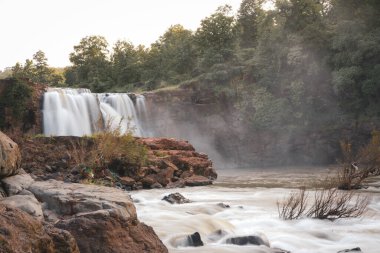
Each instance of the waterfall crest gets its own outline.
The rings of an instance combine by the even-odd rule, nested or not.
[[[44,93],[43,112],[43,120],[44,134],[48,136],[77,136],[90,135],[108,128],[113,129],[119,128],[121,133],[125,133],[130,130],[135,136],[143,136],[145,135],[140,122],[140,117],[145,117],[146,113],[145,98],[141,95],[136,95],[136,106],[129,94],[123,93],[104,93],[96,94],[87,89],[50,88]]]

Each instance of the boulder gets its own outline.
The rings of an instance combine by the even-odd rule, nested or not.
[[[19,209],[0,204],[0,252],[12,253],[29,252],[60,253],[80,253],[75,240],[69,232],[58,229],[54,229],[52,230],[43,226],[41,222]],[[57,234],[64,234],[65,236],[61,239],[57,236],[51,236],[53,235],[52,231]]]
[[[131,187],[135,185],[136,181],[132,178],[125,176],[124,177],[120,177],[120,180],[119,180],[122,185]]]
[[[36,181],[28,188],[36,197],[39,200],[46,203],[45,208],[50,210],[59,215],[70,216],[82,213],[86,213],[101,210],[118,213],[125,218],[136,218],[136,210],[130,197],[127,192],[114,188],[100,186],[71,183],[65,183],[61,181],[51,180],[46,181]]]
[[[196,247],[203,246],[204,244],[199,233],[197,232],[195,232],[195,233],[188,236],[187,237],[187,246]]]
[[[68,219],[59,221],[56,225],[56,227],[69,231],[76,238],[81,253],[90,253],[94,252],[111,253],[127,252],[134,253],[149,253],[147,252],[163,253],[168,252],[165,246],[154,232],[152,228],[140,222],[136,219],[126,219],[117,213],[100,211],[91,213],[76,215],[78,216]]]
[[[161,199],[168,202],[171,204],[179,204],[190,203],[191,201],[179,193],[173,193],[163,197],[165,198]]]
[[[337,252],[338,253],[360,253],[362,252],[360,247],[357,247],[355,248],[342,250]]]
[[[186,141],[173,139],[174,138],[144,138],[140,139],[140,141],[147,146],[152,150],[186,150],[193,151],[195,150],[193,146]]]
[[[34,181],[30,175],[25,173],[8,177],[1,180],[2,183],[6,192],[7,192],[8,196],[16,195],[20,193],[25,189],[29,188],[29,187]]]
[[[268,247],[270,247],[269,243],[267,240],[255,235],[251,236],[245,236],[229,238],[226,241],[227,244],[241,245],[264,245]]]
[[[0,200],[0,203],[9,206],[21,209],[22,210],[39,220],[43,220],[43,214],[42,210],[41,205],[36,198],[32,195],[14,195]]]
[[[69,231],[73,235],[77,242],[81,253],[94,252],[110,253],[123,252],[167,252],[166,248],[155,233],[152,228],[138,221],[135,207],[132,200],[126,191],[114,188],[108,187],[70,183],[66,183],[59,181],[50,180],[46,181],[35,181],[28,189],[43,203],[43,210],[47,220],[54,221],[57,228]],[[57,234],[58,238],[64,238],[65,234]]]
[[[192,176],[187,178],[186,177],[185,182],[186,186],[203,186],[212,184],[212,180],[209,179],[203,176],[195,175]]]
[[[0,131],[0,178],[2,178],[17,174],[21,164],[21,154],[18,145],[14,142],[6,135]]]

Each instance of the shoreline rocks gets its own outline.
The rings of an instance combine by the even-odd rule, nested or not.
[[[131,190],[165,188],[172,188],[190,186],[199,186],[210,185],[217,178],[217,174],[214,169],[212,163],[205,154],[199,153],[195,151],[193,146],[186,141],[178,140],[170,138],[136,138],[137,142],[144,145],[147,149],[147,164],[143,166],[137,166],[129,164],[121,159],[116,158],[100,173],[92,173],[91,168],[78,164],[77,159],[75,157],[77,150],[74,150],[73,143],[84,143],[82,148],[84,152],[90,152],[94,145],[94,140],[90,137],[68,137],[40,137],[27,139],[20,145],[23,158],[22,167],[34,176],[39,180],[44,180],[53,179],[68,182],[79,183],[83,180],[87,179],[92,180],[99,180],[104,185],[117,187],[127,190]]]

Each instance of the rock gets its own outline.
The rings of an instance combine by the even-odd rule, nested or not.
[[[5,190],[0,183],[0,200],[8,196],[7,195],[7,194]]]
[[[56,228],[44,227],[41,222],[24,212],[18,209],[0,204],[0,252],[9,253],[34,252],[55,253],[79,253],[79,250],[74,239],[70,233]],[[53,235],[53,231],[56,235],[63,234],[65,238],[59,239],[59,236]]]
[[[222,203],[219,203],[216,205],[222,208],[230,208],[230,205]]]
[[[36,181],[28,188],[38,199],[44,202],[43,208],[44,214],[47,220],[56,222],[55,227],[69,231],[73,235],[77,242],[81,253],[92,252],[112,253],[121,252],[167,252],[167,249],[154,232],[153,229],[138,221],[137,217],[136,210],[130,197],[127,192],[114,188],[91,185],[85,185],[72,183],[70,184],[59,181],[51,180],[47,181]]]
[[[174,174],[175,171],[179,169],[177,169],[172,167],[167,167],[166,169],[162,169],[158,174],[157,172],[157,177],[156,175],[157,180],[161,185],[165,186],[170,183],[172,178],[173,178]]]
[[[170,203],[171,204],[179,204],[190,203],[191,201],[179,193],[173,193],[163,197],[165,198],[161,199],[164,200]]]
[[[59,228],[70,231],[76,239],[81,253],[90,253],[95,252],[110,253],[129,252],[134,253],[147,252],[163,253],[168,252],[166,248],[154,232],[152,228],[144,224],[139,222],[135,219],[125,219],[117,213],[99,211],[94,213],[85,214],[69,219],[59,221],[55,226]]]
[[[203,246],[204,244],[199,233],[197,232],[194,233],[194,234],[187,236],[187,240],[188,246],[195,247]]]
[[[17,174],[21,164],[21,154],[18,145],[14,142],[6,135],[0,131],[0,178],[2,178]]]
[[[152,189],[159,189],[164,187],[159,183],[157,182],[153,184],[150,186]]]
[[[70,232],[60,229],[56,228],[52,225],[47,223],[44,227],[47,234],[51,237],[56,248],[56,253],[69,253],[71,252],[80,253],[77,243],[75,239]]]
[[[32,195],[15,195],[8,197],[1,200],[0,201],[1,204],[5,204],[5,205],[20,209],[24,211],[39,220],[43,220],[43,214],[42,210],[41,205],[36,198]]]
[[[119,180],[121,184],[125,186],[129,186],[132,187],[136,182],[135,180],[129,177],[125,176],[126,177],[120,177],[120,180]]]
[[[36,181],[28,188],[40,201],[46,203],[45,207],[59,215],[70,216],[82,213],[86,213],[101,210],[118,213],[125,218],[136,218],[136,211],[132,201],[128,194],[124,191],[114,188],[100,186],[69,183],[65,183],[61,181],[51,180],[47,181]]]
[[[149,147],[150,149],[155,150],[188,150],[193,151],[195,150],[193,146],[186,141],[178,140],[171,138],[144,138],[139,140],[141,141],[141,142]]]
[[[182,188],[186,186],[185,180],[181,178],[182,179],[180,179],[175,180],[177,181],[171,182],[165,187],[168,188]]]
[[[352,253],[350,252],[355,253],[360,253],[362,252],[360,247],[357,247],[355,248],[342,250],[337,252],[338,253]]]
[[[5,190],[7,192],[8,196],[10,196],[18,194],[29,187],[34,181],[30,175],[28,174],[19,174],[21,175],[17,175],[5,178],[1,180]]]
[[[226,231],[219,229],[208,235],[208,239],[212,242],[216,242],[217,241],[228,234]]]
[[[141,180],[141,182],[145,189],[146,188],[151,188],[151,184],[152,185],[156,183],[157,183],[157,179],[156,175],[152,174],[150,175],[149,175],[145,177]]]
[[[190,177],[185,179],[185,182],[186,186],[203,186],[212,184],[212,180],[209,179],[203,176],[195,175],[194,175]]]
[[[269,243],[267,240],[255,235],[251,236],[245,236],[229,238],[226,241],[227,244],[244,245],[250,245],[248,244],[257,245],[264,245],[268,247],[270,247]]]

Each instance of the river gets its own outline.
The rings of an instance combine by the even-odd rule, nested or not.
[[[296,253],[334,253],[340,250],[360,247],[364,253],[380,253],[380,178],[371,181],[369,188],[359,193],[372,196],[367,211],[361,218],[340,219],[333,222],[328,220],[319,220],[307,218],[298,220],[286,221],[279,219],[276,203],[300,186],[307,186],[319,181],[323,181],[333,170],[324,168],[282,168],[278,169],[250,169],[218,170],[219,177],[213,186],[173,189],[142,190],[132,193],[140,220],[153,227],[160,238],[168,248],[171,253],[185,252],[190,253],[211,253],[238,252],[262,253],[277,252],[264,246],[242,246],[225,244],[225,239],[234,236],[259,235],[267,238],[272,248],[279,248]],[[194,202],[180,205],[172,205],[160,199],[172,192],[178,192]],[[185,236],[195,232],[199,232],[205,245],[201,247],[184,247]],[[225,234],[221,236],[214,235],[216,230],[223,230]],[[217,205],[219,203],[229,204],[231,208],[224,208]]]

